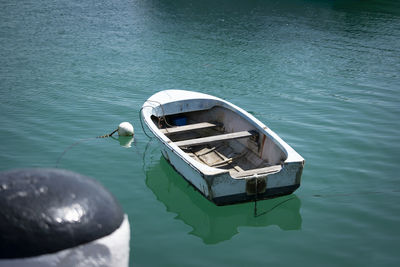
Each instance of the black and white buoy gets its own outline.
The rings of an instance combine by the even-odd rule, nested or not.
[[[102,186],[94,180],[82,175],[70,171],[57,169],[20,169],[0,173],[0,267],[7,266],[39,266],[44,267],[57,266],[61,267],[80,266],[109,266],[126,267],[129,263],[129,249],[130,229],[128,219],[114,197]]]

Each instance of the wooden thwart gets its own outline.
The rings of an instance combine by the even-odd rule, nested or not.
[[[232,172],[231,175],[233,178],[237,178],[249,176],[256,174],[261,175],[265,174],[269,174],[273,173],[278,172],[282,169],[282,166],[280,165],[275,165],[271,166],[262,168],[248,170],[235,173]]]
[[[168,128],[160,129],[161,132],[166,135],[174,133],[178,133],[188,131],[195,130],[199,129],[210,128],[218,126],[217,124],[213,123],[205,122],[201,122],[203,123],[198,123],[181,126],[174,127]]]
[[[231,133],[227,134],[223,134],[219,135],[200,138],[191,139],[177,142],[175,142],[176,145],[180,147],[189,146],[194,146],[207,144],[215,142],[230,140],[249,137],[253,135],[253,133],[249,131],[243,131],[239,132]]]

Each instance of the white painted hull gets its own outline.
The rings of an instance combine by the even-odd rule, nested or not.
[[[250,114],[236,106],[224,100],[204,94],[194,92],[178,90],[168,90],[157,93],[148,99],[143,105],[142,114],[145,123],[160,142],[162,154],[176,170],[180,174],[208,199],[219,205],[223,205],[259,199],[269,198],[289,194],[299,187],[301,175],[304,164],[304,159],[273,132]],[[267,137],[268,141],[273,145],[274,149],[285,155],[285,160],[279,163],[281,167],[279,171],[264,174],[255,172],[239,178],[232,175],[232,173],[226,170],[209,166],[193,159],[163,133],[154,122],[154,117],[167,116],[167,115],[207,110],[214,107],[222,107],[239,115],[242,120],[262,135]],[[274,158],[276,153],[262,144],[261,153],[270,153],[270,158]]]

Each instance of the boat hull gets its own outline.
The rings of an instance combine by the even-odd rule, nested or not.
[[[165,146],[161,151],[164,157],[175,170],[179,174],[207,199],[220,206],[265,199],[277,197],[290,194],[300,187],[300,182],[303,166],[287,166],[283,168],[285,175],[279,173],[255,179],[233,179],[227,174],[222,174],[211,176],[206,176],[189,165],[178,155]],[[160,143],[161,147],[164,144]]]
[[[160,92],[153,96],[143,105],[142,114],[145,123],[152,132],[157,138],[160,143],[162,154],[178,173],[205,197],[217,205],[225,205],[243,202],[270,198],[290,194],[296,190],[300,185],[301,176],[304,164],[304,159],[267,127],[246,112],[226,101],[207,95],[187,91],[170,90]],[[202,108],[205,109],[218,105],[224,106],[237,112],[257,128],[259,132],[270,138],[276,147],[281,147],[286,154],[286,159],[278,164],[279,171],[267,173],[254,173],[241,178],[233,177],[229,171],[213,168],[194,160],[190,157],[179,147],[162,133],[152,119],[152,117],[162,115],[175,114],[179,112],[191,111]],[[170,105],[174,100],[174,95],[178,95],[187,94],[187,100],[180,98],[176,106]],[[168,96],[167,100],[163,101],[163,94]]]

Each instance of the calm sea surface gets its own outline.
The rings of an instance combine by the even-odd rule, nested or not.
[[[2,0],[0,4],[0,170],[25,167],[54,167],[63,151],[76,141],[109,133],[123,121],[129,121],[136,127],[135,143],[129,148],[122,147],[123,139],[92,139],[80,142],[67,151],[57,166],[94,177],[115,195],[129,216],[131,227],[130,266],[400,266],[400,1],[310,1],[168,0],[89,0],[85,1],[31,0],[8,1]],[[277,133],[306,159],[301,187],[290,196],[260,202],[256,205],[261,216],[254,217],[254,203],[217,207],[207,201],[178,175],[161,156],[157,142],[148,140],[140,126],[138,112],[143,102],[156,91],[172,88],[188,89],[212,94],[227,99],[252,113]]]

